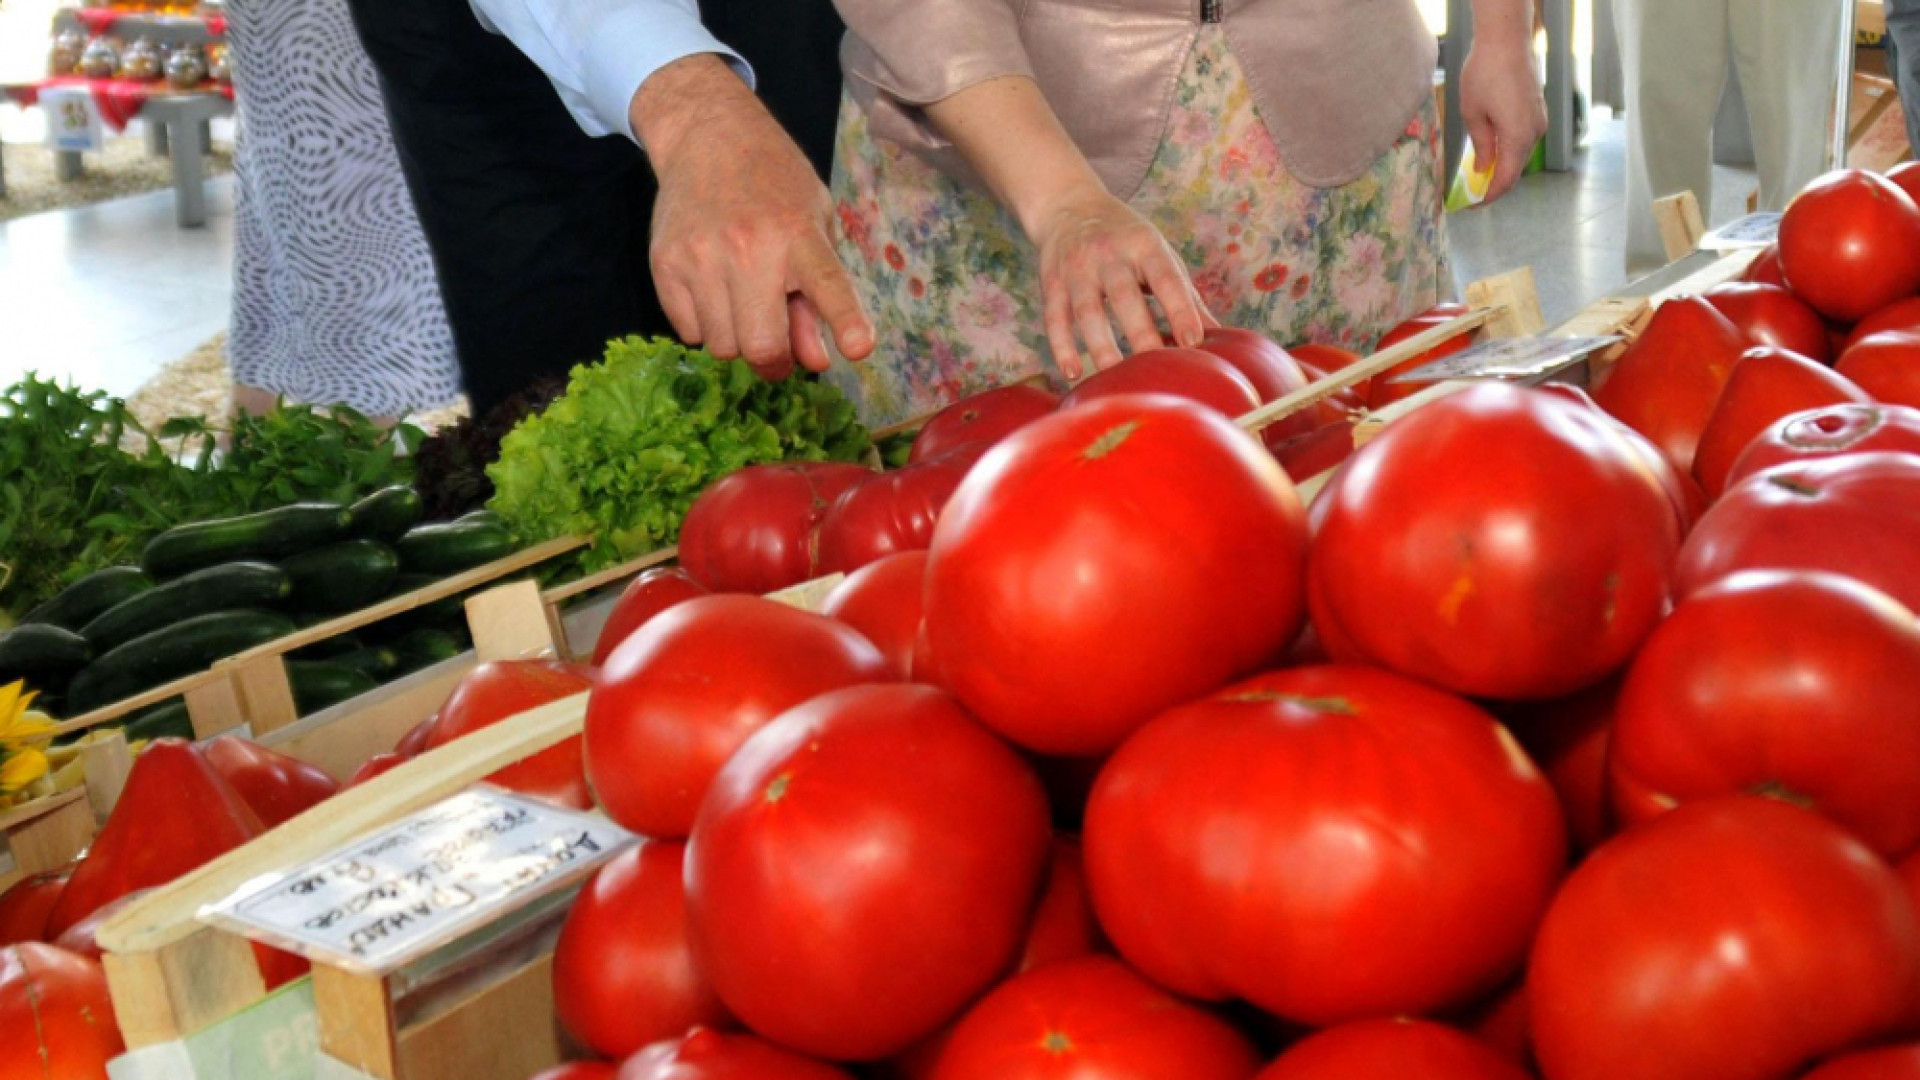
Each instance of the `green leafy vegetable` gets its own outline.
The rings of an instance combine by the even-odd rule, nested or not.
[[[673,543],[692,500],[712,481],[748,465],[785,460],[858,460],[872,444],[849,402],[832,386],[801,376],[772,383],[758,378],[744,362],[722,362],[668,340],[631,337],[610,343],[603,362],[574,368],[567,393],[504,437],[499,460],[487,469],[496,491],[490,504],[522,540],[538,541],[565,535],[591,535],[596,541],[584,557],[585,569],[598,569]]]

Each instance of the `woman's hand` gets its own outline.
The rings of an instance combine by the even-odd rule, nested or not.
[[[1532,3],[1509,0],[1475,0],[1475,39],[1462,71],[1460,88],[1462,116],[1479,164],[1495,163],[1495,172],[1485,200],[1489,203],[1505,194],[1518,181],[1549,121],[1532,51]]]
[[[1112,329],[1116,318],[1134,353],[1165,345],[1147,296],[1157,299],[1179,345],[1196,346],[1213,317],[1207,312],[1178,257],[1155,227],[1098,185],[1069,193],[1037,215],[1030,231],[1039,253],[1046,329],[1057,365],[1068,378],[1078,378],[1084,369],[1078,342],[1083,341],[1096,369],[1109,368],[1123,359]]]

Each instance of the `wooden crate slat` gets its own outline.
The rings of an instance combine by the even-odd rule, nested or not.
[[[1267,404],[1239,418],[1237,424],[1245,430],[1257,432],[1338,392],[1388,370],[1460,335],[1481,328],[1498,313],[1488,309],[1480,309],[1452,319],[1329,375],[1325,378]]]

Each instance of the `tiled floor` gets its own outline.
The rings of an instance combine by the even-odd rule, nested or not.
[[[229,311],[233,197],[231,179],[210,184],[210,223],[200,230],[176,228],[170,191],[155,193],[80,210],[44,214],[0,225],[0,386],[27,370],[70,377],[82,385],[128,395],[164,364],[185,354],[225,327]],[[1575,173],[1530,176],[1516,193],[1489,209],[1454,215],[1450,222],[1458,278],[1462,283],[1521,265],[1534,267],[1549,320],[1557,320],[1624,283],[1624,138],[1621,124],[1601,118]],[[1714,216],[1718,222],[1740,215],[1752,175],[1721,169]]]

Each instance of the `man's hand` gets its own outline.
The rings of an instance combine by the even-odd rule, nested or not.
[[[660,187],[652,221],[651,266],[662,304],[678,335],[722,358],[742,357],[766,378],[784,378],[796,358],[810,370],[823,371],[830,361],[819,326],[823,318],[842,356],[863,360],[873,349],[875,334],[830,240],[832,202],[798,147],[721,57],[706,53],[677,61],[650,75],[633,100],[631,117],[635,132],[648,150]]]
[[[1548,118],[1532,50],[1533,6],[1526,0],[1476,0],[1474,41],[1461,74],[1461,112],[1480,167],[1495,164],[1495,172],[1485,202],[1491,202],[1508,192],[1520,178],[1540,137],[1546,133]]]

